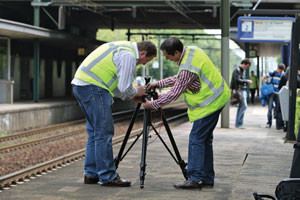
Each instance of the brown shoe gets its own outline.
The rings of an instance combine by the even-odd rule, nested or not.
[[[98,177],[94,178],[95,177],[89,177],[85,175],[84,176],[84,184],[97,184],[99,182],[99,178]]]
[[[125,179],[120,178],[120,177],[117,173],[117,177],[110,182],[106,183],[99,184],[102,186],[108,186],[123,187],[128,187],[132,184],[131,183],[130,181],[123,180]]]

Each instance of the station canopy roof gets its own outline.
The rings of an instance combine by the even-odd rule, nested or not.
[[[77,35],[84,37],[95,37],[96,30],[106,28],[114,30],[115,29],[220,29],[221,7],[221,0],[149,0],[147,1],[139,0],[40,0],[2,0],[0,3],[0,19],[9,20],[20,23],[24,23],[28,25],[32,25],[34,20],[34,6],[40,6],[40,27],[50,30],[47,35],[51,35],[52,31]],[[230,0],[230,27],[234,30],[237,25],[237,17],[246,15],[257,16],[286,17],[284,16],[294,17],[296,13],[300,13],[300,0]],[[8,33],[3,26],[0,26],[0,34],[12,37],[22,37],[22,33]],[[63,20],[65,24],[65,28],[60,31],[57,26]],[[24,38],[30,37],[35,38],[37,35],[24,33]],[[39,29],[35,29],[35,33],[43,31]],[[236,37],[233,31],[232,38]],[[54,36],[50,38],[57,40]]]

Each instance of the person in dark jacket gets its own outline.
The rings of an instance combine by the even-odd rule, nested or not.
[[[238,106],[236,117],[235,127],[238,128],[244,128],[243,124],[244,114],[247,108],[247,88],[248,84],[250,84],[253,82],[251,80],[245,79],[244,72],[244,70],[247,70],[251,65],[251,61],[248,59],[244,59],[243,61],[242,59],[240,66],[236,67],[236,68],[233,72],[232,77],[231,84],[230,88],[233,90],[238,90],[241,92],[242,100],[242,101]]]

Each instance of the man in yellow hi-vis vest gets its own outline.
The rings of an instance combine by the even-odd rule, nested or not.
[[[99,184],[103,186],[117,186],[126,187],[130,186],[130,182],[120,178],[116,172],[116,168],[114,163],[112,145],[112,138],[114,134],[114,130],[111,106],[112,106],[114,96],[121,98],[123,100],[132,100],[141,102],[141,96],[146,94],[144,87],[134,88],[132,83],[134,79],[134,74],[136,69],[136,65],[141,64],[145,64],[150,61],[156,56],[157,52],[156,46],[152,42],[144,41],[138,43],[126,41],[120,41],[105,43],[96,49],[86,57],[77,70],[74,79],[72,80],[73,92],[86,118],[86,128],[88,136],[85,155],[84,170],[84,184]]]
[[[193,122],[193,127],[190,133],[189,140],[188,163],[187,175],[188,179],[183,183],[174,185],[176,188],[189,189],[205,187],[213,187],[214,183],[213,150],[213,132],[218,121],[219,115],[230,98],[230,91],[226,83],[219,72],[210,59],[200,48],[192,46],[183,47],[183,45],[179,39],[172,37],[167,39],[162,43],[160,48],[167,60],[175,61],[179,67],[178,74],[174,76],[155,82],[149,83],[146,89],[152,89],[156,87],[160,88],[173,86],[170,91],[161,95],[158,99],[151,102],[147,100],[143,105],[145,109],[156,109],[175,100],[181,95],[188,108],[189,121]]]

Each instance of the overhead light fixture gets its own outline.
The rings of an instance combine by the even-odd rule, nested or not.
[[[244,0],[241,2],[232,2],[232,6],[233,5],[236,7],[240,7],[249,8],[253,6],[253,4],[248,0]]]

